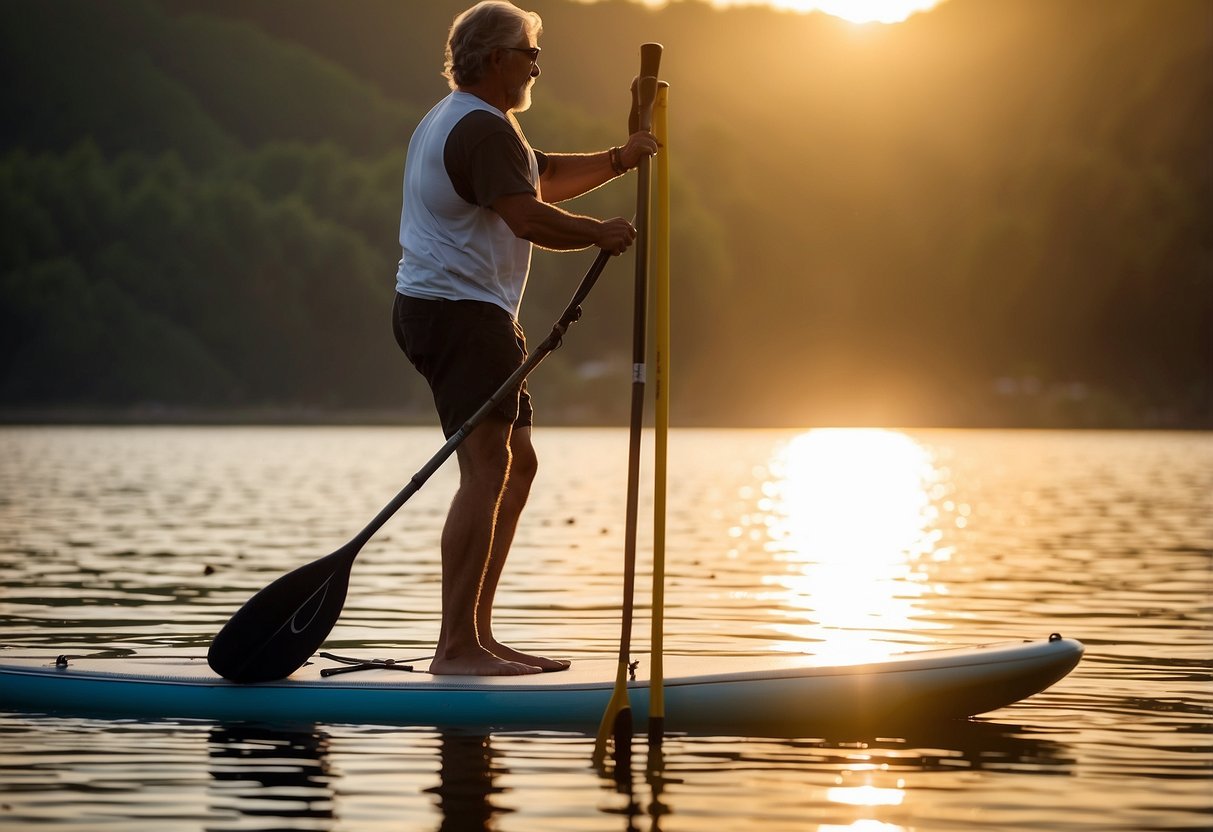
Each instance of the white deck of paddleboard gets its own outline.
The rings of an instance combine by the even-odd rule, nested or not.
[[[712,655],[664,656],[664,685],[708,684],[746,679],[773,679],[812,676],[885,674],[936,668],[954,668],[999,665],[1036,655],[1040,642],[1007,642],[977,646],[900,652],[879,661],[840,663],[802,654],[747,656]],[[257,683],[255,687],[291,687],[319,685],[327,687],[441,689],[458,690],[525,689],[548,690],[612,687],[618,671],[617,658],[577,659],[567,671],[519,676],[467,676],[433,675],[428,672],[428,660],[410,663],[414,671],[378,668],[322,677],[322,669],[343,667],[342,663],[317,656],[285,680]],[[10,656],[0,651],[0,672],[24,669],[67,675],[83,675],[145,682],[198,683],[253,687],[226,682],[215,674],[200,655],[182,655],[92,657],[69,654],[66,667],[56,667],[57,656]],[[638,655],[634,679],[629,679],[629,686],[648,686],[651,663],[648,655]],[[370,660],[385,657],[364,652],[351,658]]]
[[[415,672],[378,668],[322,677],[321,670],[343,666],[338,662],[318,657],[285,680],[245,685],[219,678],[200,656],[71,657],[59,667],[54,656],[0,653],[0,708],[29,712],[97,709],[145,717],[182,716],[227,719],[315,718],[332,721],[400,722],[412,724],[526,724],[591,722],[599,716],[613,688],[618,670],[617,659],[581,659],[562,672],[506,677],[471,677],[428,674],[424,662],[414,664]],[[702,719],[731,720],[741,724],[765,718],[812,721],[827,718],[909,715],[936,711],[952,716],[968,716],[997,708],[1039,692],[1067,674],[1082,656],[1082,645],[1068,638],[902,653],[880,661],[840,664],[802,655],[737,656],[665,656],[664,664],[667,713],[690,723]],[[647,715],[650,657],[641,655],[629,688],[640,720]]]

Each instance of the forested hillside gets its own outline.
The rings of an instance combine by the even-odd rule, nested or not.
[[[1213,426],[1209,392],[1213,366],[1213,6],[1202,0],[951,0],[898,26],[856,27],[831,18],[680,2],[656,12],[621,0],[590,5],[549,0],[528,4],[544,16],[542,74],[523,124],[537,148],[592,151],[621,141],[640,42],[664,42],[663,76],[670,81],[674,205],[674,418],[677,424],[799,424]],[[305,413],[321,419],[375,411],[428,420],[428,396],[398,353],[388,326],[405,144],[418,117],[447,90],[440,73],[444,32],[463,2],[275,0],[12,0],[0,5],[0,106],[0,408],[9,418],[116,413]],[[613,262],[576,327],[534,380],[541,422],[623,423],[630,372],[630,257]],[[538,342],[592,258],[586,254],[537,254],[523,319]],[[589,213],[632,215],[635,179],[629,176],[570,206]]]

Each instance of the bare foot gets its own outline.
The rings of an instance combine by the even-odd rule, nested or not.
[[[517,662],[540,668],[544,672],[556,672],[566,670],[571,666],[570,660],[555,659],[524,653],[494,641],[486,643],[486,648],[500,658],[508,661]]]
[[[431,673],[437,675],[506,676],[534,674],[542,672],[542,667],[502,658],[482,649],[474,653],[458,656],[435,657],[431,662],[429,668]]]

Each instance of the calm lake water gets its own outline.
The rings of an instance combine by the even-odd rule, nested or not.
[[[666,647],[669,653],[740,654],[798,652],[843,656],[1061,634],[1084,641],[1088,655],[1069,677],[1039,696],[976,720],[905,736],[774,737],[670,736],[659,759],[638,742],[632,773],[593,768],[593,736],[555,732],[483,732],[335,724],[277,727],[186,721],[132,721],[0,714],[0,828],[172,830],[810,830],[1180,830],[1213,826],[1213,438],[1209,434],[817,430],[813,431],[675,431],[671,439]],[[6,428],[0,436],[0,644],[53,654],[107,648],[204,654],[210,637],[248,596],[275,577],[342,544],[363,526],[442,443],[437,430],[377,428]],[[540,429],[541,474],[498,598],[497,633],[523,646],[578,660],[617,652],[627,431]],[[437,633],[438,535],[454,483],[452,467],[441,470],[367,546],[354,571],[347,609],[327,646],[400,658],[426,656]],[[650,532],[642,531],[635,656],[648,652]]]

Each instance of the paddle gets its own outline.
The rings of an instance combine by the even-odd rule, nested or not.
[[[625,526],[624,579],[619,656],[615,686],[599,728],[595,756],[604,754],[607,735],[614,735],[617,753],[629,743],[632,735],[632,720],[627,688],[634,591],[641,440],[643,424],[646,350],[651,159],[645,155],[640,161],[638,170],[636,262],[633,332],[633,377],[631,405],[628,484]],[[650,130],[652,125],[652,112],[657,90],[657,78],[663,47],[655,42],[641,45],[641,70],[637,85],[637,129]]]
[[[363,546],[379,530],[455,451],[467,436],[508,396],[512,394],[532,370],[559,346],[568,327],[582,316],[580,306],[600,276],[611,254],[601,250],[548,336],[486,402],[479,408],[358,535],[334,552],[282,576],[251,597],[215,636],[208,653],[208,664],[218,674],[234,682],[259,682],[285,678],[305,663],[327,637],[343,609],[352,564]]]

